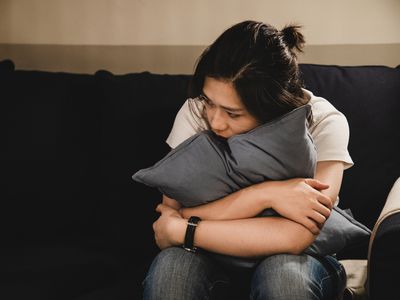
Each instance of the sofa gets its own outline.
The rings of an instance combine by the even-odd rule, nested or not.
[[[159,191],[133,181],[130,177],[138,170],[152,165],[168,153],[169,148],[165,141],[171,129],[176,114],[186,98],[190,75],[153,74],[148,72],[117,75],[103,69],[93,74],[18,70],[10,59],[0,61],[0,174],[1,223],[1,264],[0,299],[10,300],[23,299],[73,299],[77,300],[100,299],[140,299],[142,295],[142,282],[153,258],[159,251],[154,241],[152,226],[158,215],[154,209],[161,200]],[[369,243],[346,249],[337,254],[348,270],[348,285],[343,298],[372,299],[397,299],[400,274],[400,154],[398,146],[400,139],[400,67],[394,68],[382,66],[347,66],[300,64],[302,78],[306,88],[327,99],[348,118],[350,130],[349,151],[355,163],[353,167],[345,171],[340,196],[340,208],[350,209],[355,218],[373,231]],[[245,299],[246,287],[242,286],[243,295],[237,295],[238,299]]]

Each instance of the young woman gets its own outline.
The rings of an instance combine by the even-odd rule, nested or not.
[[[252,21],[246,21],[235,25],[225,31],[199,58],[191,84],[192,99],[187,100],[178,113],[167,143],[173,148],[192,135],[204,129],[209,129],[224,138],[243,133],[307,103],[312,105],[312,117],[309,121],[309,129],[317,149],[317,170],[314,178],[298,178],[281,181],[268,181],[250,186],[213,202],[192,208],[181,208],[178,202],[165,196],[156,209],[161,215],[153,225],[156,243],[162,251],[155,258],[143,283],[145,299],[232,299],[236,292],[236,282],[247,283],[250,299],[334,299],[343,291],[346,279],[344,269],[334,256],[314,257],[302,253],[315,239],[337,201],[342,179],[343,171],[353,165],[347,149],[349,131],[346,118],[326,100],[316,96],[302,87],[295,51],[301,51],[305,41],[297,26],[287,26],[281,31],[268,24]],[[255,268],[245,272],[226,269],[202,252],[190,252],[181,247],[185,240],[188,218],[195,215],[201,219],[194,232],[194,246],[208,251],[240,257],[264,257]],[[255,218],[265,208],[274,208],[282,217]]]

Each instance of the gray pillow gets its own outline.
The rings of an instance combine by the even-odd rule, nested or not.
[[[220,138],[211,131],[205,130],[189,138],[172,150],[162,159],[150,168],[140,170],[133,175],[133,179],[149,186],[158,188],[160,192],[178,201],[185,207],[192,207],[216,200],[247,186],[268,180],[281,180],[300,177],[309,178],[314,176],[316,164],[316,150],[307,127],[307,117],[311,110],[310,105],[304,105],[268,123],[262,125],[246,133],[233,136],[227,139]],[[325,255],[335,253],[351,243],[357,242],[368,239],[370,230],[336,207],[332,212],[316,240],[305,252],[309,254]],[[229,266],[254,267],[260,259],[241,258],[208,252],[208,253]],[[266,209],[257,216],[268,216],[277,215],[272,209]]]
[[[311,109],[309,105],[304,105],[271,122],[262,125],[246,133],[233,136],[227,139],[220,138],[211,131],[206,130],[195,135],[184,141],[153,166],[139,171],[132,176],[134,180],[159,189],[161,193],[176,200],[186,207],[192,207],[218,199],[250,185],[268,180],[281,180],[299,177],[313,177],[316,165],[316,150],[307,128],[306,119]]]

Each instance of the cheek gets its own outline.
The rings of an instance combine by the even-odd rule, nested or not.
[[[210,124],[213,119],[215,113],[215,109],[211,108],[206,108],[204,112],[204,116]]]
[[[251,119],[242,119],[242,120],[234,122],[234,121],[230,123],[232,124],[231,127],[234,132],[235,130],[235,134],[242,133],[249,131],[257,127],[258,125],[258,123]]]
[[[204,114],[204,115],[207,119],[209,122],[211,118],[211,114],[210,109],[205,109]]]

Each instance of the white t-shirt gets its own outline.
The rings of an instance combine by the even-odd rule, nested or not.
[[[305,89],[302,90],[310,96],[310,102],[312,109],[313,117],[313,121],[309,129],[311,135],[315,144],[317,153],[317,161],[342,161],[344,164],[344,169],[348,169],[354,164],[350,156],[347,148],[349,139],[349,128],[346,117],[340,112],[329,102],[324,98],[313,95],[313,93]],[[205,125],[204,120],[199,119],[190,112],[188,101],[187,99],[177,114],[171,131],[166,142],[172,149],[188,138],[202,130],[200,124]]]

